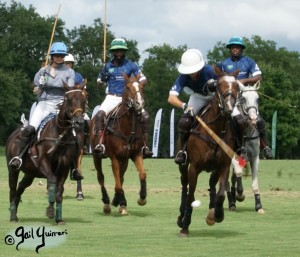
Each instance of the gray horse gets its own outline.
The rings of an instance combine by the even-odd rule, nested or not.
[[[237,105],[239,109],[241,114],[248,120],[248,126],[244,132],[243,143],[246,149],[250,165],[252,178],[252,189],[254,194],[255,202],[255,210],[259,213],[265,213],[261,203],[260,196],[258,181],[258,170],[259,162],[260,144],[259,131],[257,128],[257,122],[260,118],[258,111],[258,102],[259,96],[257,92],[259,88],[260,84],[259,82],[252,86],[245,86],[239,82],[239,85],[241,92],[239,100],[237,101]],[[242,177],[234,173],[233,171],[231,179],[231,189],[229,183],[227,187],[227,194],[229,205],[229,210],[236,210],[236,200],[241,202],[245,199],[245,195],[243,193]],[[234,186],[237,184],[237,187]]]

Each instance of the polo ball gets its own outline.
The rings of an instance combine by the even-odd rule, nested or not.
[[[191,205],[193,207],[199,207],[201,205],[201,201],[200,200],[196,200],[192,202]]]

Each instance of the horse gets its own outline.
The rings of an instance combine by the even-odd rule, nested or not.
[[[127,202],[123,188],[124,177],[130,159],[134,162],[139,175],[140,185],[139,198],[137,202],[140,206],[145,205],[147,201],[146,172],[144,168],[142,151],[141,150],[144,145],[144,141],[140,121],[144,103],[142,89],[138,81],[139,77],[128,77],[123,73],[126,83],[122,97],[122,102],[108,115],[106,123],[104,143],[106,150],[106,154],[111,160],[113,174],[115,179],[115,194],[111,203],[104,182],[104,176],[102,168],[102,157],[94,153],[94,149],[97,144],[97,137],[94,132],[95,122],[95,117],[91,118],[90,137],[90,143],[93,154],[94,165],[97,171],[97,177],[100,187],[101,185],[102,200],[104,204],[103,211],[106,214],[111,213],[111,205],[117,207],[119,206],[119,213],[122,215],[128,215]]]
[[[243,134],[243,143],[245,146],[250,165],[252,178],[252,189],[254,194],[255,204],[255,210],[259,213],[265,213],[261,203],[258,180],[259,155],[260,151],[260,134],[256,126],[258,118],[258,104],[259,96],[257,92],[259,88],[259,82],[253,86],[245,86],[242,84],[240,84],[240,88],[241,92],[239,96],[239,100],[237,103],[238,108],[241,114],[247,119],[248,125],[246,129]],[[231,177],[231,189],[228,183],[227,192],[228,204],[230,210],[235,211],[236,209],[236,200],[240,202],[245,200],[245,196],[243,193],[242,177],[235,174],[234,169]]]
[[[198,175],[204,170],[212,172],[209,181],[209,193],[210,195],[209,210],[206,220],[207,225],[212,225],[216,222],[222,222],[224,218],[224,211],[223,204],[225,197],[225,188],[228,180],[231,164],[231,160],[219,146],[210,136],[210,135],[200,124],[196,124],[194,128],[191,129],[189,138],[187,142],[187,160],[185,164],[179,165],[181,185],[181,200],[179,209],[180,213],[177,219],[177,225],[181,228],[180,232],[180,236],[188,236],[194,204],[191,204],[195,201],[194,194],[197,183]],[[214,71],[218,77],[215,94],[210,102],[198,115],[216,135],[218,135],[229,147],[233,148],[234,142],[231,127],[229,123],[229,119],[235,104],[239,92],[238,87],[238,82],[236,78],[239,70],[229,74],[222,72],[218,67],[214,67]],[[217,193],[216,189],[216,185],[219,181],[219,189]]]
[[[63,84],[66,92],[63,102],[60,104],[58,114],[54,117],[49,118],[31,141],[32,141],[21,154],[22,164],[18,169],[11,167],[9,163],[13,156],[17,154],[17,139],[23,126],[18,127],[8,138],[6,145],[6,157],[9,176],[10,221],[18,221],[17,211],[22,195],[26,188],[30,186],[35,178],[47,178],[47,184],[49,206],[46,209],[46,215],[51,219],[55,218],[56,224],[64,224],[62,216],[62,207],[64,184],[68,175],[72,161],[78,157],[83,141],[82,131],[84,122],[83,115],[85,111],[86,103],[86,93],[84,89],[84,85],[76,85],[70,88],[67,84]],[[21,170],[25,174],[18,185],[19,174]]]

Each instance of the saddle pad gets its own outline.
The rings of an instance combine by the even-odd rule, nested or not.
[[[56,117],[56,113],[51,113],[45,117],[42,121],[38,129],[37,138],[38,141],[40,138],[40,134],[43,128],[44,128],[48,121],[49,121]]]

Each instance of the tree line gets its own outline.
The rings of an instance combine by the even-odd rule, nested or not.
[[[8,5],[0,1],[0,85],[1,89],[0,100],[0,145],[4,145],[8,136],[20,123],[20,117],[23,112],[27,118],[32,104],[36,99],[32,92],[32,82],[35,74],[40,67],[46,56],[55,17],[42,17],[38,14],[33,6],[26,8],[20,3],[13,1]],[[300,82],[299,73],[300,67],[299,52],[289,51],[285,47],[278,48],[275,41],[264,40],[258,35],[254,35],[250,38],[244,38],[247,47],[244,54],[254,59],[258,64],[263,74],[263,79],[260,90],[260,114],[267,121],[268,139],[271,140],[271,124],[274,111],[278,113],[276,151],[276,158],[296,159],[300,157],[300,117],[299,113],[300,99]],[[177,68],[182,54],[189,46],[181,45],[173,47],[166,43],[161,45],[155,45],[145,50],[148,56],[140,65],[149,82],[144,89],[146,108],[152,118],[152,129],[156,112],[163,107],[159,149],[159,157],[169,157],[169,125],[170,115],[173,108],[167,103],[168,93],[178,74]],[[81,25],[70,30],[65,28],[63,19],[59,18],[55,30],[54,41],[64,41],[69,48],[69,52],[76,58],[75,70],[79,72],[88,80],[89,106],[88,114],[91,114],[94,107],[102,102],[105,96],[105,89],[97,86],[96,81],[99,72],[103,66],[104,24],[100,18],[95,20],[92,26]],[[216,64],[230,55],[225,42],[216,42],[215,46],[207,53],[207,63]],[[126,57],[138,63],[141,57],[137,47],[138,42],[133,39],[125,38],[129,49],[126,53]],[[107,45],[116,37],[111,26],[107,25],[106,33]],[[175,125],[183,110],[175,109]],[[106,51],[106,60],[111,59],[110,52]],[[188,97],[184,95],[179,97],[185,100]],[[179,135],[176,131],[175,138]]]

